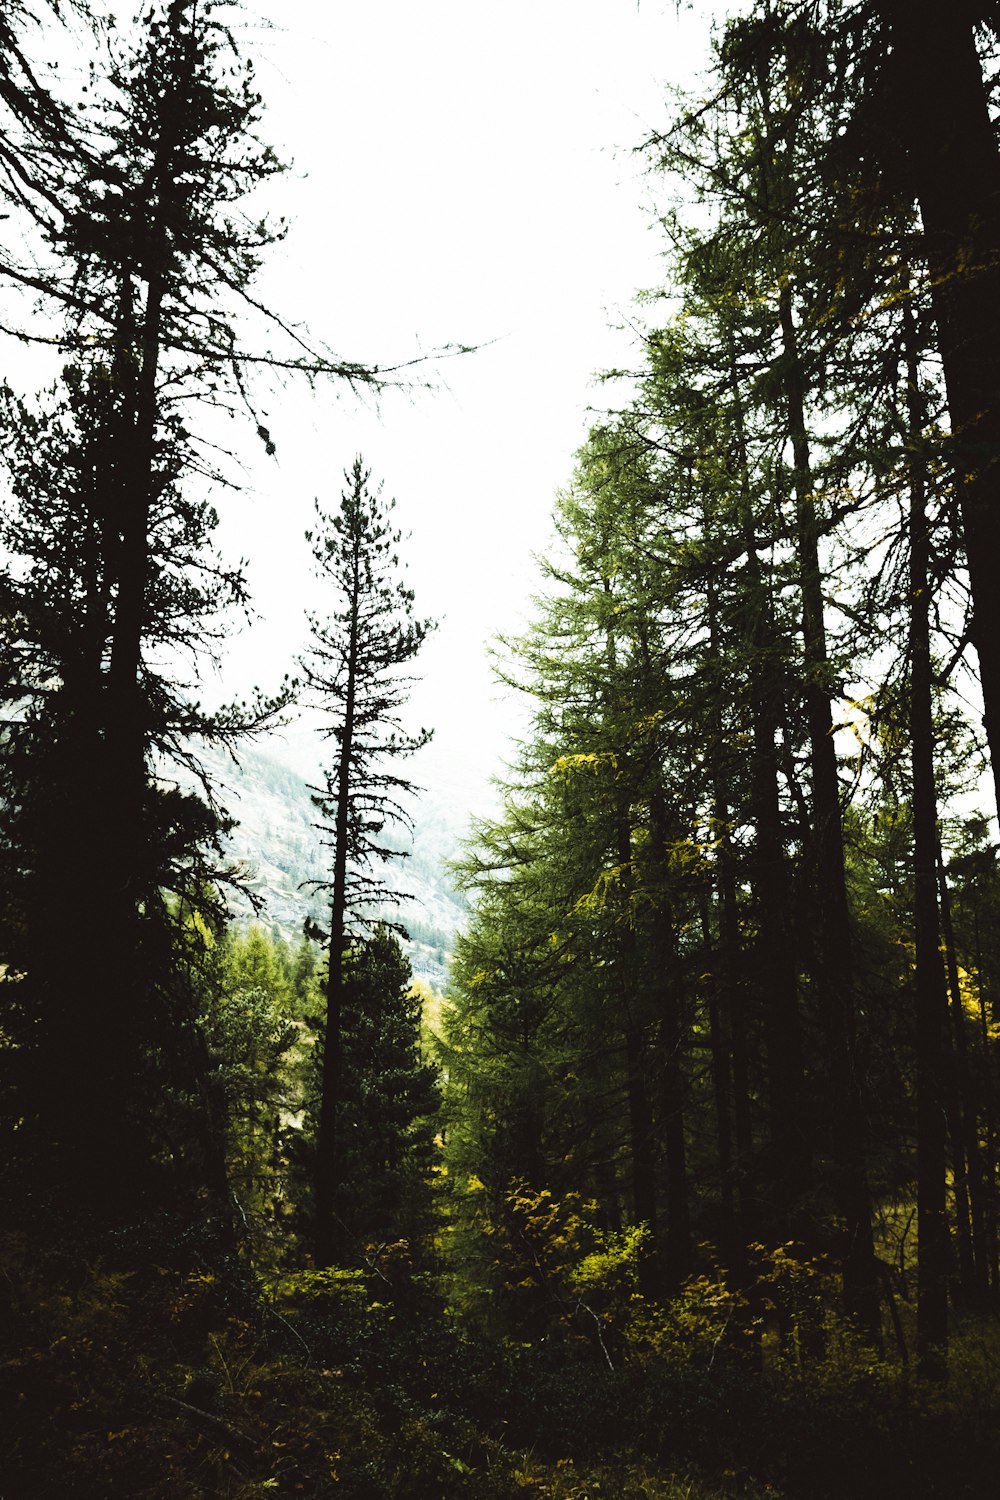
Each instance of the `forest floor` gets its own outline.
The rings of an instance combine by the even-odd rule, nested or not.
[[[472,1335],[447,1314],[432,1288],[415,1277],[387,1292],[357,1270],[304,1273],[264,1285],[238,1262],[212,1264],[194,1247],[150,1235],[147,1245],[38,1242],[25,1232],[0,1236],[4,1330],[0,1361],[0,1408],[13,1416],[0,1439],[0,1493],[4,1500],[208,1500],[290,1495],[378,1500],[501,1500],[528,1495],[564,1500],[783,1500],[993,1500],[1000,1471],[1000,1339],[993,1324],[972,1324],[955,1345],[950,1381],[931,1388],[856,1353],[802,1364],[801,1353],[767,1371],[718,1349],[711,1363],[673,1352],[610,1369],[585,1340],[554,1336],[515,1343]]]

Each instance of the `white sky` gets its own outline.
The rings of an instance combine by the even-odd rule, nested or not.
[[[441,622],[416,664],[424,679],[412,698],[412,723],[434,725],[437,738],[414,776],[453,788],[457,811],[482,809],[524,707],[505,699],[490,675],[486,644],[499,632],[515,632],[528,620],[536,578],[531,554],[546,549],[555,491],[567,482],[601,393],[593,372],[637,363],[634,335],[618,326],[632,317],[634,293],[660,282],[663,241],[653,215],[667,193],[632,149],[670,119],[668,85],[694,89],[707,60],[709,0],[683,6],[670,0],[509,0],[502,6],[446,0],[246,0],[235,32],[244,54],[254,59],[265,108],[259,134],[293,167],[271,191],[272,209],[292,221],[288,239],[270,252],[257,288],[264,301],[348,359],[387,365],[455,343],[480,345],[477,352],[414,371],[414,389],[373,400],[332,384],[313,392],[294,382],[263,401],[278,456],[268,460],[251,430],[224,429],[246,466],[242,493],[218,496],[220,549],[229,560],[244,556],[259,622],[231,638],[221,679],[203,684],[208,702],[277,685],[308,641],[303,607],[323,608],[304,537],[315,497],[335,510],[345,470],[359,451],[393,497],[418,611]],[[55,66],[66,94],[83,82],[87,57],[73,50],[72,35],[49,26],[40,55]],[[50,356],[10,348],[22,389],[51,380]],[[301,730],[289,739],[298,760],[314,736]],[[124,28],[136,0],[112,0]]]
[[[455,0],[286,1],[268,2],[273,29],[248,23],[243,45],[255,57],[266,110],[261,133],[294,166],[280,193],[280,210],[294,221],[290,239],[272,252],[260,284],[266,298],[349,358],[389,363],[457,341],[488,346],[439,366],[437,391],[385,395],[378,406],[345,390],[289,387],[267,405],[277,460],[249,450],[249,486],[225,511],[219,539],[228,555],[244,554],[261,623],[233,642],[226,673],[227,692],[280,678],[304,640],[302,611],[309,560],[303,537],[315,495],[335,509],[343,471],[359,450],[396,502],[417,609],[441,621],[418,663],[424,682],[412,699],[414,720],[438,728],[432,761],[420,774],[447,775],[469,800],[499,765],[513,708],[499,699],[486,662],[486,641],[526,620],[534,579],[531,553],[545,548],[554,493],[568,478],[588,425],[587,407],[601,402],[593,371],[633,361],[631,337],[607,326],[630,316],[634,291],[657,283],[662,242],[650,211],[663,186],[646,178],[631,148],[668,119],[667,82],[693,85],[706,57],[706,23],[664,0],[509,0],[502,8]]]

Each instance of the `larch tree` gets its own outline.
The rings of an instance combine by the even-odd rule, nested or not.
[[[837,462],[859,403],[832,352],[842,343],[857,360],[865,351],[847,316],[831,318],[829,283],[835,276],[834,256],[823,260],[807,228],[831,199],[811,168],[830,101],[821,40],[804,11],[778,6],[727,27],[717,52],[717,97],[711,110],[693,110],[661,141],[664,164],[687,173],[714,205],[712,229],[686,236],[682,278],[689,292],[714,304],[710,317],[732,351],[729,387],[767,435],[761,455],[767,467],[778,540],[798,612],[797,704],[775,705],[783,717],[793,710],[805,731],[808,789],[798,886],[804,898],[799,929],[808,949],[811,986],[830,1048],[832,1109],[827,1110],[831,1186],[846,1228],[844,1266],[845,1300],[873,1340],[879,1336],[879,1290],[872,1238],[866,1133],[865,1064],[857,1025],[862,1005],[848,897],[835,726],[843,695],[838,664],[844,619],[831,578],[843,515],[855,509],[849,465]],[[776,830],[777,804],[770,793],[759,801],[758,834],[767,822]],[[760,747],[773,759],[777,722],[762,728]],[[781,1113],[790,1121],[802,1113],[788,1090]],[[748,564],[756,570],[757,542],[746,536]],[[788,1015],[795,1010],[793,975]]]

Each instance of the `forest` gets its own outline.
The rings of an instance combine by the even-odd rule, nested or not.
[[[250,600],[246,572],[215,547],[219,494],[232,483],[228,421],[273,451],[261,383],[376,394],[407,374],[339,354],[267,303],[255,280],[286,227],[259,215],[260,192],[281,170],[234,0],[157,0],[128,28],[93,0],[8,0],[0,10],[0,325],[12,371],[0,389],[0,1172],[5,1209],[0,1230],[0,1493],[11,1500],[278,1495],[577,1500],[932,1500],[995,1495],[1000,1448],[1000,588],[1000,5],[974,0],[919,10],[898,0],[752,0],[716,25],[704,91],[664,101],[663,125],[634,148],[661,197],[662,282],[638,299],[633,367],[603,372],[600,409],[554,507],[555,536],[529,626],[496,642],[497,674],[530,708],[491,817],[475,821],[453,876],[469,905],[442,994],[413,980],[394,880],[419,792],[411,766],[433,730],[411,724],[407,704],[434,621],[422,614],[390,499],[362,456],[320,495],[306,540],[325,603],[281,686],[214,709],[203,705],[203,679]],[[313,791],[320,911],[293,942],[230,913],[252,875],[225,855],[232,818],[204,757],[239,754],[303,704],[320,717],[325,769]],[[45,61],[56,36],[86,59],[82,94]],[[33,395],[14,378],[18,351],[50,360],[51,383]]]

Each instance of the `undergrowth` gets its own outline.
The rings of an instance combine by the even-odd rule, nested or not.
[[[573,1326],[557,1327],[535,1340],[487,1340],[448,1315],[431,1280],[406,1266],[289,1271],[258,1280],[240,1260],[165,1227],[107,1242],[8,1232],[0,1240],[4,1328],[0,1406],[13,1417],[0,1440],[0,1492],[10,1500],[143,1500],[250,1500],[273,1495],[364,1497],[381,1500],[501,1500],[526,1494],[568,1500],[874,1500],[896,1493],[918,1500],[984,1496],[1000,1462],[1000,1337],[981,1321],[956,1339],[951,1379],[945,1388],[923,1387],[898,1366],[878,1359],[809,1305],[807,1323],[768,1363],[733,1326],[742,1314],[711,1279],[699,1278],[666,1310],[628,1298],[630,1329],[617,1337],[614,1369]]]

